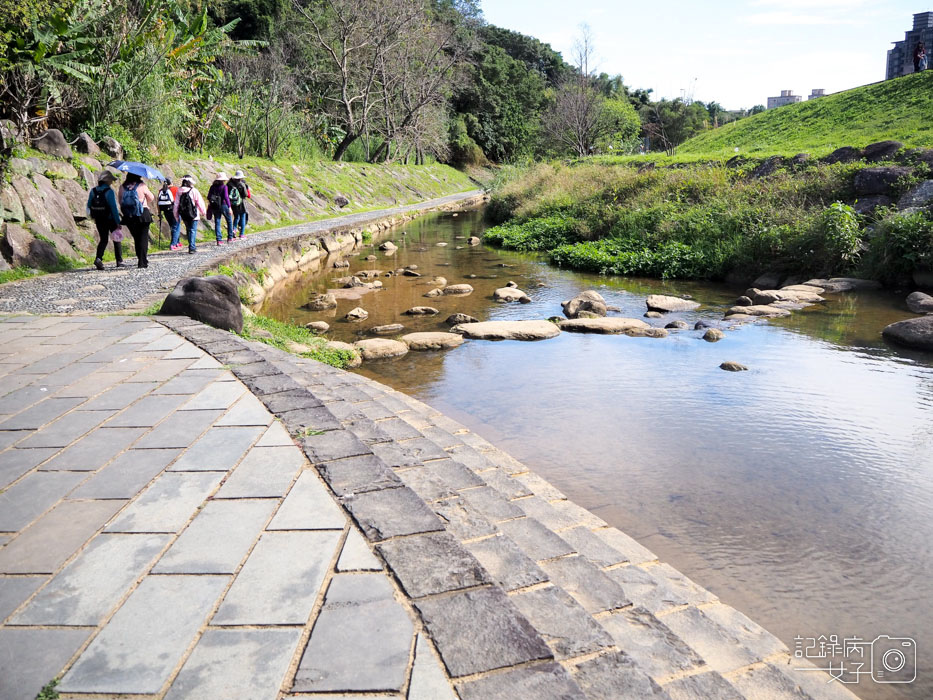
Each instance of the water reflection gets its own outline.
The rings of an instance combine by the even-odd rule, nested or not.
[[[769,324],[752,324],[728,331],[725,340],[709,345],[692,330],[660,340],[566,334],[534,344],[469,342],[448,353],[412,353],[395,361],[364,366],[361,372],[434,405],[525,462],[575,500],[645,543],[662,557],[782,637],[791,648],[796,635],[910,636],[917,639],[921,679],[907,688],[862,684],[856,689],[862,698],[933,698],[933,550],[933,425],[933,369],[927,356],[889,347],[879,337],[882,326],[909,316],[901,296],[878,292],[833,296],[832,301]],[[324,319],[333,323],[331,337],[353,341],[368,327],[401,321],[408,331],[443,329],[446,315],[462,311],[480,319],[543,318],[560,313],[559,302],[586,288],[596,288],[626,316],[642,316],[647,293],[689,293],[705,305],[697,312],[668,315],[659,325],[674,319],[719,321],[738,291],[715,285],[604,278],[555,270],[536,257],[468,247],[462,238],[482,231],[478,214],[431,217],[409,224],[396,256],[371,263],[354,260],[352,271],[417,265],[422,278],[382,278],[387,290],[343,302],[330,317],[298,309],[308,296],[326,289],[333,274],[301,281],[271,298],[264,312],[301,322]],[[436,275],[476,288],[470,297],[425,299],[426,281]],[[491,291],[512,279],[533,298],[530,305],[496,305]],[[433,305],[442,312],[434,318],[400,317],[398,313],[414,305]],[[356,304],[371,314],[362,326],[338,321]],[[717,368],[724,359],[742,362],[752,371],[732,375]]]

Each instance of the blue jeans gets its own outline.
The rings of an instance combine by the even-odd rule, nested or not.
[[[247,223],[247,212],[245,210],[240,213],[234,215],[234,230],[240,237],[244,237]]]
[[[172,210],[169,209],[162,212],[170,229],[171,235],[171,245],[174,246],[179,243],[180,235],[180,223],[179,219],[176,219]]]
[[[227,240],[232,240],[234,236],[233,229],[233,224],[230,207],[223,205],[221,213],[214,212],[215,236],[217,241],[222,241],[221,218],[221,214],[226,221],[228,233]]]
[[[196,251],[196,241],[197,235],[198,219],[195,219],[189,222],[186,218],[185,222],[186,232],[188,240],[188,245],[189,251]]]

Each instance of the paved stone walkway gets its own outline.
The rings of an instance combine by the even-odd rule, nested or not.
[[[229,245],[216,246],[214,241],[199,242],[197,255],[188,255],[186,250],[151,254],[149,268],[136,269],[135,258],[127,258],[127,269],[115,269],[111,262],[104,271],[86,268],[59,274],[45,275],[6,284],[0,290],[0,313],[41,313],[118,312],[157,292],[168,292],[178,280],[210,266],[211,262],[228,255],[233,251],[269,241],[316,233],[324,233],[337,226],[356,227],[398,214],[426,211],[482,195],[481,189],[405,206],[355,214],[251,234]]]
[[[60,675],[63,698],[342,698],[505,700],[725,699],[852,700],[850,692],[821,673],[803,673],[779,640],[552,487],[515,460],[433,409],[379,383],[179,318],[8,318],[0,323],[0,553],[0,698],[32,698],[47,681]]]

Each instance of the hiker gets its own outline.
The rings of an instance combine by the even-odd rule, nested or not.
[[[234,240],[233,225],[231,213],[231,204],[227,184],[228,178],[224,172],[217,173],[217,175],[208,192],[207,199],[208,205],[207,220],[214,219],[216,244],[219,246],[223,244],[223,239],[221,227],[221,215],[226,221],[228,234],[227,239],[228,243]]]
[[[199,219],[206,216],[207,212],[204,200],[199,192],[194,186],[194,178],[190,175],[185,175],[182,180],[176,196],[173,213],[177,219],[185,224],[188,241],[188,254],[196,253],[197,226]]]
[[[159,225],[161,229],[161,218],[164,217],[170,229],[171,239],[170,249],[173,250],[180,248],[178,243],[180,235],[180,223],[174,213],[174,205],[178,188],[173,186],[171,179],[167,178],[164,182],[157,196],[157,204],[160,217],[160,221]]]
[[[233,212],[234,230],[234,234],[238,233],[238,237],[242,239],[245,235],[248,218],[248,213],[246,207],[246,200],[251,198],[251,192],[245,180],[245,176],[242,170],[237,170],[229,184],[228,189]]]
[[[927,69],[927,57],[924,42],[920,41],[915,48],[913,56],[914,72],[919,72]]]
[[[122,230],[120,226],[120,214],[111,184],[116,181],[116,177],[109,171],[103,170],[98,177],[98,185],[90,190],[86,207],[88,215],[95,223],[98,232],[99,238],[94,265],[99,271],[104,269],[102,258],[106,250],[108,242],[113,239],[116,267],[124,267],[122,255]]]
[[[132,173],[128,173],[118,192],[118,197],[123,218],[123,223],[129,230],[133,237],[138,263],[138,268],[143,269],[148,267],[149,226],[152,222],[152,214],[149,206],[155,201],[155,197],[143,181],[141,177]]]

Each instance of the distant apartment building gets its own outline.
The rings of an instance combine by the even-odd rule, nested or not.
[[[887,59],[886,80],[913,73],[913,52],[919,42],[924,42],[929,58],[933,41],[933,12],[913,14],[913,29],[905,33],[905,37],[903,41],[894,42],[893,48],[888,51]]]
[[[782,90],[780,96],[776,97],[768,97],[767,102],[767,109],[771,109],[799,102],[802,100],[802,96],[798,95],[794,95],[792,90]]]
[[[812,89],[811,94],[808,96],[808,100],[816,99],[825,96],[825,89]]]

